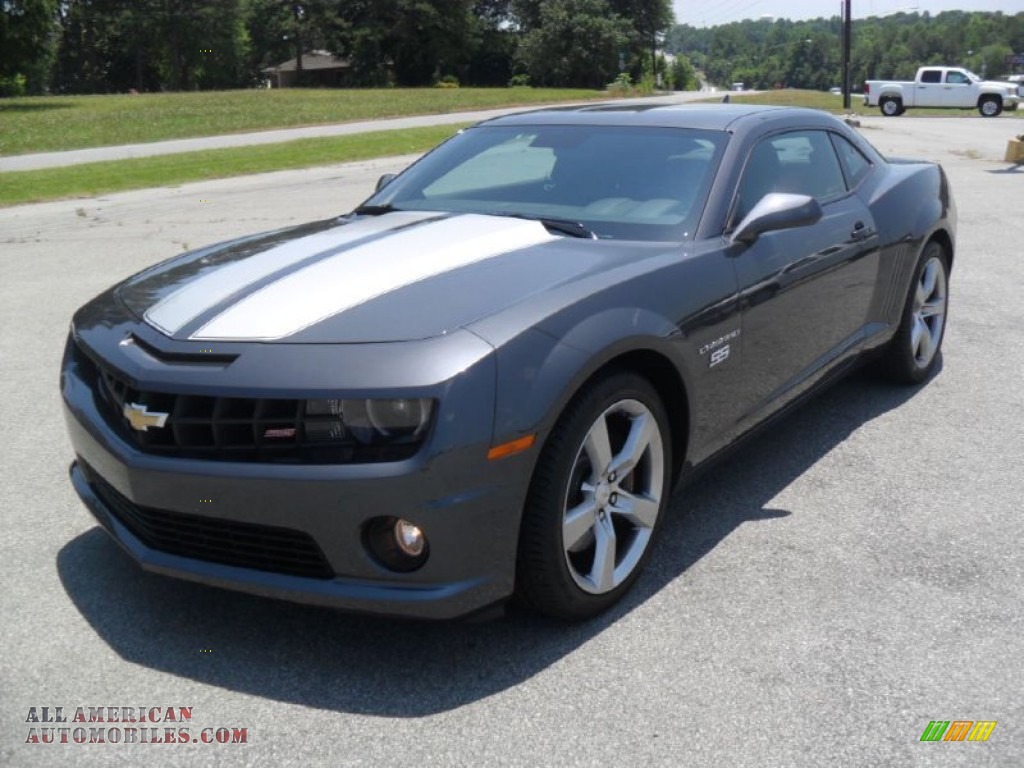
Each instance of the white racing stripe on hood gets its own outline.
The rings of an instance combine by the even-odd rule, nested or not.
[[[281,244],[266,251],[212,270],[182,286],[145,312],[147,322],[168,335],[173,335],[189,322],[239,291],[261,280],[319,253],[332,250],[368,236],[438,216],[436,212],[397,212],[383,216],[357,221]]]
[[[425,224],[358,246],[294,272],[248,296],[210,321],[190,337],[196,340],[274,340],[293,334],[318,322],[384,294],[443,273],[513,251],[557,239],[540,222],[467,214]]]

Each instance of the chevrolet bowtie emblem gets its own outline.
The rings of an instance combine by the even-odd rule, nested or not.
[[[167,413],[152,412],[148,411],[146,406],[133,403],[125,403],[123,407],[123,414],[133,429],[140,431],[147,431],[150,427],[161,428],[166,424],[169,414]]]

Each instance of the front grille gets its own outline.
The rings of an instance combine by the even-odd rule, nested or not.
[[[75,360],[99,395],[101,409],[109,425],[144,452],[177,457],[225,461],[308,464],[341,464],[397,461],[411,457],[419,447],[415,444],[363,445],[348,436],[336,418],[328,414],[307,414],[305,399],[229,397],[181,394],[139,389],[120,373],[89,356],[75,344]],[[164,426],[142,430],[130,427],[124,413],[126,404],[144,406],[148,413],[169,415]]]
[[[114,517],[148,547],[165,553],[237,567],[310,578],[333,579],[334,573],[316,542],[306,533],[290,529],[200,516],[136,505],[107,483],[81,460],[80,465],[91,487]]]

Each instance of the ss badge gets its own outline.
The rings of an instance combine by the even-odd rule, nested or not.
[[[726,360],[730,354],[730,344],[726,344],[712,351],[709,358],[709,368],[713,367]]]

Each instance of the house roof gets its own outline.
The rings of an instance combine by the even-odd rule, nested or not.
[[[350,61],[346,58],[337,57],[326,51],[315,51],[302,54],[303,71],[341,69],[346,69],[350,67]],[[297,60],[293,58],[274,66],[261,70],[265,73],[292,72],[297,71]]]

